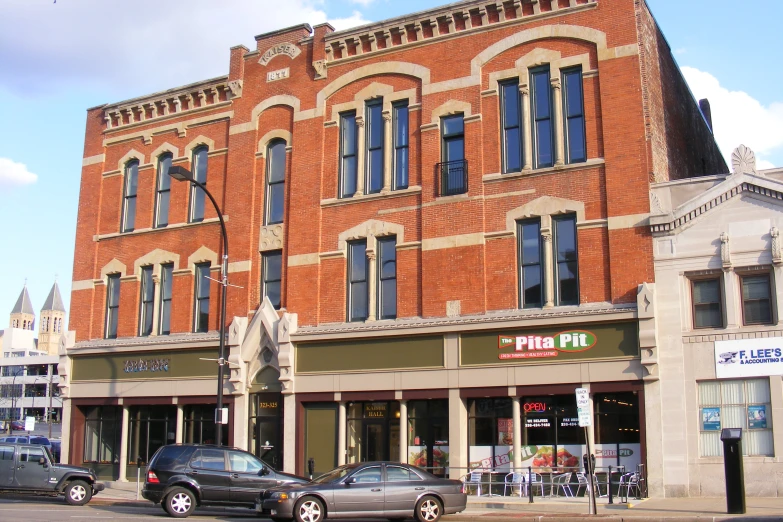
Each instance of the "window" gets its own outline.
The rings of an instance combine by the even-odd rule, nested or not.
[[[285,182],[286,164],[286,142],[282,140],[273,140],[269,145],[267,151],[267,180],[265,220],[267,225],[281,223],[283,222],[284,216]]]
[[[770,274],[764,274],[760,275],[740,275],[742,291],[743,313],[743,321],[745,325],[762,324],[768,324],[772,323],[772,314],[770,294]]]
[[[473,467],[490,468],[500,467],[512,446],[513,419],[512,412],[512,402],[510,398],[494,398],[468,399],[468,418],[469,466]]]
[[[407,101],[393,105],[393,125],[394,153],[393,160],[394,184],[393,189],[398,190],[408,188],[409,184],[409,115]]]
[[[139,163],[136,159],[127,163],[125,168],[124,185],[121,232],[130,232],[134,230],[135,225],[136,203],[138,183],[138,171]]]
[[[216,432],[215,415],[215,403],[211,404],[203,404],[185,405],[183,408],[183,442],[189,444],[214,444]],[[222,436],[222,440],[228,440],[228,424],[221,425]]]
[[[555,279],[555,299],[557,305],[570,305],[579,304],[576,224],[574,216],[566,216],[553,218],[554,237],[553,242],[556,250]]]
[[[108,339],[114,339],[117,337],[118,323],[118,315],[120,295],[120,274],[112,274],[108,276],[106,307],[106,324],[105,337]]]
[[[467,182],[467,171],[464,150],[464,118],[462,114],[442,118],[441,122],[442,128],[442,152],[441,183],[442,189],[440,195],[444,196],[464,193],[468,191]]]
[[[720,429],[725,428],[743,428],[742,441],[743,455],[773,456],[773,435],[769,418],[771,412],[769,379],[759,379],[714,381],[698,383],[700,424],[700,453],[702,457],[722,456],[722,444],[720,440]]]
[[[520,106],[519,85],[518,78],[500,84],[501,120],[501,142],[503,158],[503,173],[518,172],[522,170],[522,150],[523,152]]]
[[[44,457],[44,453],[41,447],[23,447],[19,449],[19,462],[30,462],[37,463],[40,459]]]
[[[129,410],[128,443],[128,464],[135,465],[137,457],[141,457],[143,463],[148,463],[150,459],[160,447],[175,443],[176,433],[176,406],[154,405],[156,406],[131,406]]]
[[[272,252],[267,252],[263,254],[263,269],[262,296],[268,297],[275,309],[280,309],[281,305],[281,290],[282,268],[281,264],[282,260],[282,251],[276,251]]]
[[[194,332],[207,332],[209,327],[209,311],[210,289],[210,279],[208,279],[210,271],[210,262],[196,264],[195,296],[196,296],[194,319]]]
[[[348,321],[363,321],[367,319],[368,315],[368,286],[367,282],[368,262],[366,255],[366,240],[349,242],[348,277]]]
[[[341,183],[340,197],[351,197],[356,193],[357,187],[357,135],[356,116],[355,112],[345,113],[340,115],[340,155],[341,163],[340,167]]]
[[[173,264],[165,264],[161,266],[161,281],[160,296],[158,333],[161,335],[169,335],[171,331],[171,314],[173,287]]]
[[[84,463],[101,463],[106,464],[118,462],[119,456],[119,447],[121,424],[121,408],[109,406],[90,406],[84,411],[85,421],[84,453],[83,459]]]
[[[153,325],[154,293],[153,270],[153,266],[142,267],[141,282],[141,286],[139,326],[139,336],[148,336],[152,333]]]
[[[692,281],[693,319],[694,328],[721,328],[723,325],[723,320],[721,292],[721,285],[719,277],[695,280]]]
[[[204,185],[207,183],[208,159],[208,151],[207,147],[203,146],[193,150],[192,161],[192,172],[194,179]],[[205,192],[195,184],[191,184],[190,203],[190,217],[189,222],[200,222],[204,220],[205,197]]]
[[[553,165],[553,128],[551,119],[552,107],[549,66],[532,70],[530,76],[531,94],[532,98],[531,109],[533,138],[534,168],[550,167]]]
[[[230,467],[232,472],[247,473],[257,475],[264,467],[260,460],[250,455],[237,451],[230,451],[228,452]]]
[[[417,478],[411,478],[411,474],[408,469],[396,466],[387,466],[386,469],[387,479],[386,477],[387,482],[406,482],[411,480],[415,480],[419,479],[417,475],[413,475]]]
[[[534,220],[522,221],[517,224],[518,229],[517,233],[519,240],[519,250],[518,254],[519,260],[520,301],[519,306],[525,308],[542,307],[544,302],[542,252],[540,228],[540,220]]]
[[[14,446],[8,446],[2,445],[4,446],[0,446],[0,461],[14,461],[14,453],[15,449]]]
[[[168,223],[171,178],[168,174],[172,161],[172,154],[164,154],[159,157],[158,163],[157,182],[155,206],[155,228],[167,227]]]
[[[375,193],[380,192],[383,187],[384,153],[384,143],[383,128],[384,124],[382,116],[382,100],[367,103],[366,108],[366,149],[366,193]]]
[[[378,262],[379,293],[378,298],[378,319],[394,319],[397,315],[397,309],[396,305],[397,299],[396,256],[396,237],[392,237],[378,238],[378,247],[379,251]]]
[[[195,452],[190,463],[191,467],[195,468],[212,470],[217,471],[222,471],[226,469],[225,462],[225,453],[223,450],[213,449],[202,449]]]
[[[377,483],[381,482],[381,467],[371,467],[360,470],[351,477],[354,478],[356,483]]]
[[[582,74],[581,67],[564,71],[562,75],[564,103],[565,135],[565,150],[567,163],[574,163],[586,161],[585,123],[582,84]]]

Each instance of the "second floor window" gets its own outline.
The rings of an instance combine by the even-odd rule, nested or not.
[[[282,223],[284,218],[285,179],[286,169],[286,142],[282,140],[275,140],[269,144],[267,151],[267,180],[265,220],[267,225]]]
[[[554,158],[552,114],[552,105],[549,67],[532,70],[530,75],[531,97],[531,107],[534,159],[534,168],[551,167],[554,163]]]
[[[519,81],[515,80],[500,84],[501,104],[501,126],[502,138],[501,142],[503,158],[503,172],[519,172],[522,168],[522,157],[523,151],[519,88]]]
[[[366,240],[350,242],[348,246],[348,321],[363,321],[367,319],[368,315],[368,261],[366,255]]]
[[[170,193],[171,178],[168,174],[172,159],[172,154],[165,154],[159,157],[158,164],[155,209],[155,228],[166,227],[168,224]]]
[[[553,218],[553,243],[555,250],[555,301],[557,305],[572,305],[579,304],[577,248],[576,225],[575,217],[573,215]]]
[[[378,238],[378,319],[395,319],[397,316],[397,294],[396,259],[396,237],[391,237]]]
[[[110,339],[116,339],[118,330],[118,317],[120,297],[120,274],[112,274],[108,276],[107,286],[106,309],[106,321],[105,338]]]
[[[282,251],[275,251],[273,252],[267,252],[263,254],[263,277],[262,296],[268,297],[271,303],[276,309],[280,309],[281,305],[281,291],[282,269]]]
[[[563,100],[565,133],[564,131],[566,163],[584,162],[587,158],[585,136],[585,125],[581,67],[564,71],[562,75],[563,81]]]
[[[719,328],[723,326],[723,317],[720,278],[716,278],[691,280],[692,292],[693,316],[694,328]]]
[[[210,262],[196,264],[195,269],[195,297],[194,332],[207,332],[209,327],[210,283],[209,275],[210,271]]]
[[[152,332],[153,328],[154,304],[154,297],[153,266],[142,267],[141,280],[140,310],[139,321],[139,336],[149,336]]]
[[[367,104],[366,109],[366,164],[365,168],[366,172],[366,193],[375,193],[380,192],[383,187],[384,171],[384,135],[383,131],[384,124],[382,116],[382,101],[378,100]]]
[[[161,335],[169,335],[171,331],[171,318],[172,306],[173,284],[173,264],[165,264],[161,266],[161,275],[160,296],[158,333]]]
[[[121,232],[130,232],[134,230],[136,213],[136,203],[138,184],[138,171],[139,163],[136,159],[126,164],[124,178],[122,217]]]
[[[771,294],[770,279],[769,273],[761,275],[744,275],[740,276],[742,292],[743,316],[743,323],[746,325],[761,324],[772,324]]]
[[[357,187],[357,133],[356,116],[355,112],[340,114],[340,197],[351,197],[356,193]]]
[[[393,189],[398,190],[408,188],[409,184],[409,121],[408,119],[409,115],[407,101],[393,105],[393,145],[394,149],[393,154]]]
[[[443,117],[441,121],[442,129],[442,147],[441,182],[441,195],[445,196],[467,192],[467,172],[465,160],[464,114],[458,114],[453,116]]]
[[[542,307],[544,302],[542,252],[540,228],[540,219],[522,221],[518,223],[519,251],[518,255],[519,261],[520,300],[519,307],[524,308]]]
[[[193,150],[192,163],[192,174],[195,180],[205,185],[207,184],[208,164],[208,148],[203,146]],[[190,203],[190,217],[189,222],[200,222],[204,220],[205,202],[206,194],[201,188],[194,184],[191,184]]]

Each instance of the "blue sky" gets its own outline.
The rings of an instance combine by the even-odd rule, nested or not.
[[[339,29],[423,10],[448,3],[443,0],[287,0],[270,9],[271,0],[56,0],[3,0],[3,15],[0,19],[0,219],[3,245],[0,266],[0,329],[7,325],[9,313],[26,280],[35,309],[40,309],[56,276],[68,307],[86,108],[227,73],[229,46],[243,43],[253,49],[256,34],[303,22],[319,23],[327,20]],[[743,4],[733,0],[647,0],[696,96],[711,100],[716,137],[726,157],[741,142],[754,149],[761,167],[783,166],[783,73],[779,53],[783,45],[779,22],[783,17],[783,0],[765,0]]]

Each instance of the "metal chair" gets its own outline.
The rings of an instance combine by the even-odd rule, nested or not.
[[[573,497],[574,495],[572,489],[571,491],[570,483],[572,472],[566,472],[552,478],[552,488],[549,496],[558,496],[561,488],[565,497]]]
[[[583,487],[587,492],[589,484],[587,476],[584,472],[577,472],[576,475],[578,482],[577,492],[576,490],[575,496],[579,496],[579,495]]]
[[[631,473],[626,473],[621,476],[618,491],[618,495],[626,501],[631,492],[633,490],[638,498],[640,496],[639,477],[639,473],[635,472],[629,472]],[[625,495],[622,494],[625,489]]]
[[[506,496],[510,488],[512,495],[515,487],[517,488],[519,496],[523,496],[523,486],[526,494],[527,494],[527,476],[525,473],[513,472],[506,475],[504,481],[504,496]]]
[[[463,477],[465,485],[465,490],[468,494],[468,488],[472,487],[477,492],[476,495],[481,496],[482,479],[483,473],[482,471],[472,471],[464,477]]]

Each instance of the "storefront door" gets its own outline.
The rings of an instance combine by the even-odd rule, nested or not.
[[[387,451],[388,447],[385,440],[386,431],[385,422],[379,422],[365,421],[365,439],[366,443],[364,446],[365,451],[362,457],[362,461],[375,461],[388,460],[388,455]]]
[[[282,405],[283,403],[281,393],[258,393],[250,396],[249,434],[251,442],[250,451],[276,469],[281,470],[283,450],[282,443],[281,420],[283,413]]]
[[[399,460],[399,403],[395,401],[374,401],[372,402],[353,402],[348,404],[346,437],[347,463],[386,460]]]

